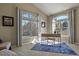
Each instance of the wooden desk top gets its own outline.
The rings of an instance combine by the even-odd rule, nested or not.
[[[61,37],[61,35],[59,34],[41,34],[42,37]]]

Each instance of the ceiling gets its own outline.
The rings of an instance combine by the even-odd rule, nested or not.
[[[32,4],[44,13],[48,15],[50,15],[61,12],[68,9],[75,7],[79,5],[79,3],[34,3]]]

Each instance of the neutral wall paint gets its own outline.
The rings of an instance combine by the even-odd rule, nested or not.
[[[4,39],[4,41],[13,41],[13,43],[16,39],[16,20],[15,22],[16,18],[15,20],[16,16],[16,12],[14,11],[16,11],[14,6],[11,4],[0,4],[0,37]],[[14,17],[14,26],[12,27],[8,27],[2,26],[2,16],[10,16]]]
[[[47,33],[52,33],[52,16],[48,16],[47,25]]]
[[[15,45],[16,43],[16,19],[17,21],[16,16],[16,7],[20,8],[21,9],[29,11],[40,14],[42,16],[43,20],[47,21],[45,20],[47,20],[47,16],[42,12],[31,4],[25,3],[27,4],[9,4],[5,3],[7,4],[0,4],[0,37],[4,39],[4,41],[12,41],[12,44]],[[2,24],[2,16],[6,15],[4,16],[10,16],[14,17],[14,26],[12,27],[3,27]]]
[[[75,30],[76,34],[75,32],[76,38],[76,43],[79,43],[79,7],[75,9],[75,28],[76,28]]]

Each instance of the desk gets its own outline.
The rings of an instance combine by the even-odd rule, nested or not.
[[[61,35],[59,34],[41,34],[41,37],[47,37],[46,41],[47,40],[48,43],[48,40],[53,40],[54,42],[55,45],[55,39],[52,38],[57,38],[58,36],[59,40],[58,38],[58,42],[61,42]],[[60,46],[61,46],[61,45],[60,44]]]

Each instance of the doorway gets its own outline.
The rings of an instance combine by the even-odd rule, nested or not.
[[[70,25],[68,17],[68,14],[64,14],[56,16],[52,19],[52,33],[57,34],[61,34],[61,42],[69,43],[70,39]]]
[[[22,28],[22,44],[25,44],[32,43],[33,40],[38,39],[37,36],[38,38],[38,23],[37,14],[35,14],[31,12],[26,11],[22,11],[21,14],[21,16],[20,16],[22,20],[21,22]]]
[[[38,40],[38,14],[28,11],[24,10],[18,8],[18,22],[17,20],[18,24],[17,23],[18,27],[17,29],[18,29],[17,33],[18,32],[17,36],[18,35],[17,45],[19,46],[23,46],[21,45],[32,43],[35,39],[35,41]]]

